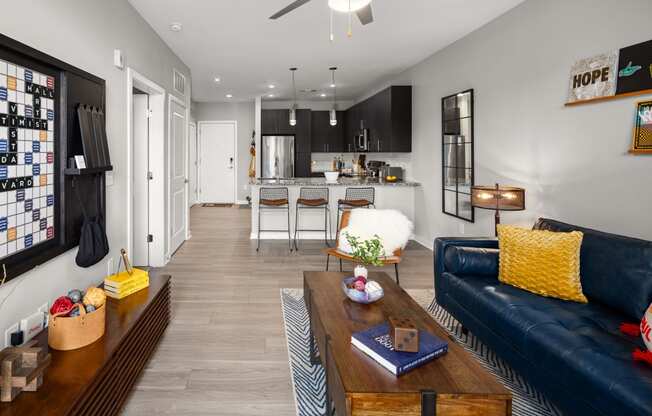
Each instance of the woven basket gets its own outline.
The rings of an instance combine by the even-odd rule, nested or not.
[[[67,313],[50,314],[49,318],[48,335],[48,345],[55,350],[72,350],[84,347],[94,342],[103,336],[105,331],[105,305],[90,313],[86,313],[85,309],[83,304],[79,304],[80,315],[75,317],[70,317],[62,316]]]

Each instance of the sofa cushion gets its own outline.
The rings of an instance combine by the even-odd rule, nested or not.
[[[449,296],[475,316],[481,317],[499,337],[509,339],[515,349],[539,368],[559,374],[559,383],[566,386],[584,400],[595,403],[606,414],[647,414],[652,405],[652,367],[631,360],[631,350],[643,347],[640,337],[630,337],[620,333],[618,327],[627,316],[595,303],[582,304],[538,296],[484,276],[461,277],[445,272],[442,277],[445,296]]]
[[[499,280],[504,283],[512,285],[539,295],[578,302],[587,303],[587,299],[582,292],[580,277],[580,251],[583,233],[575,231],[566,233],[541,230],[531,230],[509,225],[498,225],[497,229],[500,249]]]
[[[499,250],[495,249],[476,247],[450,246],[445,249],[444,262],[446,270],[452,273],[463,276],[467,275],[498,276],[499,254]]]
[[[646,309],[652,302],[652,242],[602,232],[572,225],[548,219],[542,218],[535,224],[534,229],[566,232],[571,231],[581,231],[584,235],[580,255],[580,270],[582,290],[589,300],[598,301],[630,316],[629,320],[639,321],[643,316]]]

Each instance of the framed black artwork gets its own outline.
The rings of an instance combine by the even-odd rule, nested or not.
[[[473,90],[471,89],[442,98],[442,210],[445,214],[453,216],[469,222],[474,222],[474,209],[471,203],[471,188],[474,184],[474,130],[473,115],[474,111]]]

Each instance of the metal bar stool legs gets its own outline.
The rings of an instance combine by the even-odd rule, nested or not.
[[[329,188],[316,188],[302,187],[300,190],[300,194],[296,204],[295,217],[294,247],[298,252],[298,241],[297,236],[299,231],[324,231],[324,239],[326,246],[331,247],[328,241],[329,219],[330,215],[329,202]],[[301,229],[299,226],[299,210],[324,210],[324,229]]]
[[[340,212],[351,210],[357,208],[368,208],[372,207],[375,208],[375,188],[371,187],[367,187],[365,188],[346,188],[345,194],[345,198],[338,200],[337,225],[336,241],[339,241],[340,223]]]
[[[270,188],[260,188],[259,193],[258,222],[258,239],[256,251],[259,251],[261,239],[261,231],[287,231],[288,235],[288,244],[290,252],[292,251],[292,243],[290,223],[290,209],[288,195],[288,188],[284,187],[274,187]],[[266,230],[261,228],[261,214],[263,210],[286,210],[287,214],[287,230]]]

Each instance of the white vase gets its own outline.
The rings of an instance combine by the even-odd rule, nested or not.
[[[366,280],[368,276],[368,272],[367,268],[362,265],[357,265],[354,269],[354,276],[356,277],[363,276]]]

